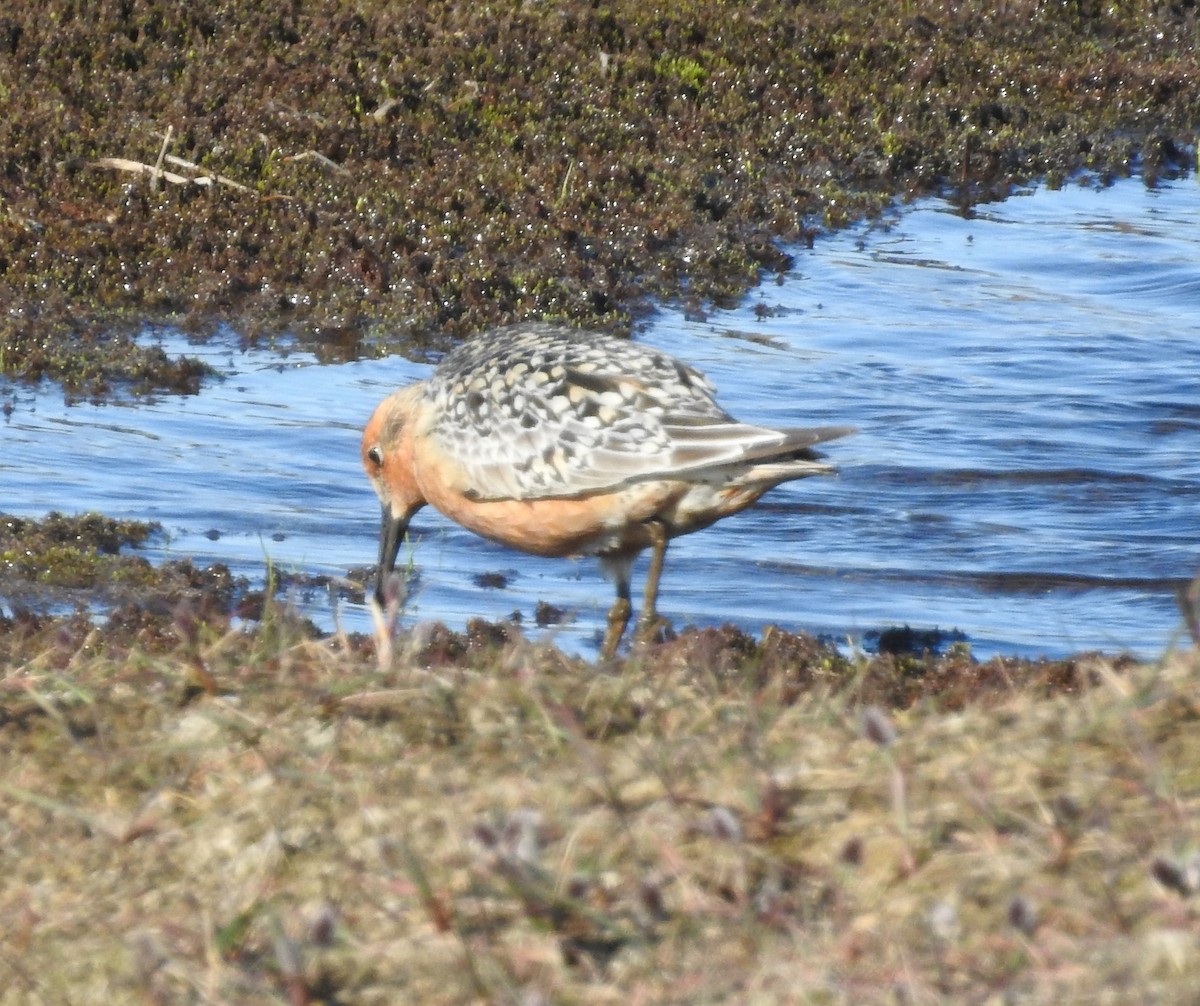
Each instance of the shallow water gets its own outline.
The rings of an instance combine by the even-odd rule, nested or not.
[[[965,219],[939,200],[902,208],[887,221],[821,238],[813,250],[796,250],[794,270],[756,291],[742,308],[696,321],[666,308],[636,337],[696,364],[717,382],[723,405],[742,419],[780,425],[855,423],[863,432],[827,448],[843,474],[780,487],[750,511],[671,545],[659,609],[677,625],[732,621],[755,631],[768,622],[848,640],[896,624],[960,630],[977,653],[1061,654],[1091,647],[1155,657],[1180,634],[1174,592],[1200,565],[1200,187],[1193,178],[1148,190],[1136,179],[1104,189],[1028,190]],[[236,336],[191,346],[179,335],[157,333],[168,352],[197,354],[227,374],[195,396],[127,405],[66,405],[58,388],[0,388],[15,410],[0,426],[0,510],[29,516],[89,510],[162,522],[171,540],[147,550],[152,559],[189,556],[262,579],[267,558],[283,570],[339,574],[374,561],[378,507],[357,463],[359,428],[381,396],[429,369],[401,358],[321,366],[304,351],[286,357],[238,349]],[[414,560],[421,574],[406,618],[444,620],[456,628],[476,614],[495,620],[519,611],[530,634],[539,599],[571,609],[574,620],[552,631],[563,645],[591,654],[612,594],[592,561],[540,560],[480,541],[426,509],[414,520]],[[366,611],[342,601],[337,614],[348,629],[368,629]],[[306,599],[307,613],[329,626],[334,610],[324,596]],[[479,586],[481,573],[505,573],[504,588]]]

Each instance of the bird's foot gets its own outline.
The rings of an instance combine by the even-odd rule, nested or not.
[[[675,638],[669,621],[655,612],[648,617],[644,615],[638,619],[634,633],[634,642],[638,644],[660,643]]]

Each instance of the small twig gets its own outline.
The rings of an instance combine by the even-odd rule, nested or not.
[[[151,176],[151,191],[157,191],[158,187],[158,181],[161,176],[163,162],[169,145],[173,136],[173,125],[168,125],[158,157]]]
[[[348,169],[334,161],[330,158],[314,150],[309,150],[299,154],[286,156],[283,160],[295,162],[307,160],[314,160],[323,166],[341,174],[348,175],[352,173]]]
[[[194,183],[208,185],[214,181],[240,191],[252,191],[249,187],[223,175],[218,174],[214,175],[202,175],[192,179]],[[195,171],[199,171],[200,167],[194,162],[168,154],[165,162]]]
[[[111,158],[107,157],[98,159],[93,162],[94,166],[140,174],[147,174],[177,185],[189,184],[210,185],[213,181],[208,178],[190,178],[165,170],[159,169],[152,165],[146,163],[123,158]]]
[[[571,183],[575,167],[575,161],[569,161],[561,183],[558,198],[558,205],[560,206],[566,201],[571,187]]]
[[[156,190],[159,180],[176,185],[193,185],[208,187],[218,184],[243,192],[253,192],[251,188],[224,175],[197,175],[191,177],[167,170],[162,167],[164,162],[182,168],[195,171],[199,171],[199,166],[192,162],[165,153],[165,145],[154,165],[126,158],[106,157],[91,162],[96,167],[150,175],[152,189]],[[292,200],[293,197],[281,194],[272,194],[269,198]]]

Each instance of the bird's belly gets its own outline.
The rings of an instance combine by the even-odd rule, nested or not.
[[[428,501],[440,511],[464,527],[488,539],[533,554],[553,557],[641,550],[651,544],[644,522],[653,518],[687,487],[678,483],[652,482],[612,492],[572,498],[546,498],[526,500],[473,500],[460,493],[428,493]]]

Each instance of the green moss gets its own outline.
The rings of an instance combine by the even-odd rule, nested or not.
[[[52,512],[42,522],[0,514],[0,573],[10,590],[18,580],[53,588],[87,588],[102,583],[144,583],[154,577],[146,561],[120,555],[123,548],[141,546],[151,535],[162,534],[160,525],[133,521],[119,521],[94,513],[72,517]]]
[[[204,378],[214,373],[209,366],[191,357],[170,358],[160,347],[139,344],[130,333],[131,324],[113,316],[106,321],[71,325],[51,316],[17,323],[10,318],[7,324],[0,322],[0,372],[9,378],[34,382],[47,378],[60,381],[70,395],[93,398],[107,397],[112,394],[145,395],[160,392],[195,394]],[[85,280],[76,275],[74,289],[81,290]]]
[[[160,387],[180,387],[188,380],[120,350],[97,372],[69,359],[103,344],[112,315],[164,317],[200,325],[225,316],[247,330],[320,331],[402,324],[410,333],[458,336],[513,317],[544,315],[619,327],[659,296],[731,301],[757,280],[752,247],[767,236],[795,240],[816,220],[841,226],[901,195],[960,188],[959,203],[1001,195],[1017,180],[1089,169],[1111,177],[1140,165],[1149,177],[1190,164],[1197,112],[1194,12],[1150,3],[947,5],[938,2],[647,6],[643,4],[388,5],[329,0],[277,16],[246,0],[223,4],[220,19],[193,7],[105,6],[83,18],[69,0],[52,0],[42,8],[14,7],[0,25],[8,114],[0,124],[0,176],[15,179],[0,205],[0,295],[9,308],[0,324],[5,373],[21,378],[58,377],[86,395],[119,385],[121,368],[151,368]],[[167,153],[199,166],[166,165],[184,176],[222,175],[246,187],[174,185],[96,165],[104,156],[154,164],[171,127]],[[105,323],[94,344],[63,342],[61,352],[40,348],[47,335],[88,332],[97,318]]]
[[[655,63],[655,70],[661,76],[669,80],[676,82],[695,95],[699,93],[707,79],[708,73],[702,64],[693,58],[685,56],[671,56],[663,54]]]

